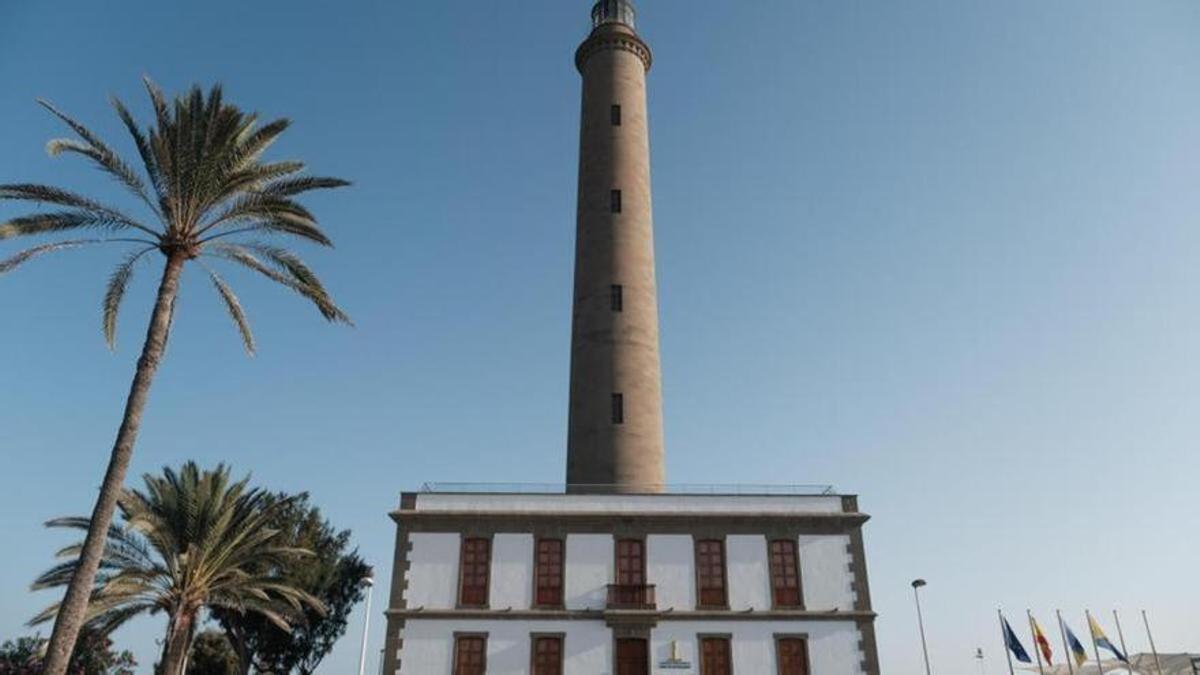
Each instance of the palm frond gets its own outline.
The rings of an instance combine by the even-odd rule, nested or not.
[[[116,268],[110,275],[103,301],[103,331],[106,342],[110,349],[115,349],[117,321],[122,301],[137,262],[144,255],[156,248],[148,247],[129,254]]]
[[[109,218],[92,213],[76,210],[72,211],[61,211],[33,214],[12,219],[6,222],[0,223],[0,240],[80,229],[121,229],[119,225]]]
[[[27,249],[8,258],[0,260],[0,274],[6,273],[31,259],[48,253],[77,247],[89,244],[102,243],[103,240],[93,239],[89,240],[71,240],[40,245]]]
[[[238,299],[226,282],[214,271],[205,267],[218,293],[222,299],[242,338],[246,350],[249,355],[255,355],[255,342],[246,316]]]
[[[294,291],[313,302],[327,321],[352,324],[350,318],[341,310],[321,287],[313,287],[273,269],[265,264],[244,247],[232,244],[217,243],[211,246],[213,255],[242,265]]]
[[[85,142],[81,143],[64,139],[51,141],[46,148],[52,156],[65,152],[73,152],[89,157],[101,168],[114,177],[136,195],[153,208],[153,204],[146,192],[144,182],[131,167],[93,132],[85,126],[64,113],[47,101],[41,99],[37,102],[69,126]]]
[[[143,164],[143,168],[148,176],[156,198],[156,203],[150,203],[151,208],[162,218],[161,205],[164,194],[163,180],[161,171],[156,162],[147,137],[126,106],[120,99],[113,97],[111,102],[116,112],[133,139]]]
[[[278,180],[266,186],[261,190],[266,194],[281,196],[291,196],[316,189],[332,189],[351,185],[350,181],[329,177],[306,176],[295,178]]]

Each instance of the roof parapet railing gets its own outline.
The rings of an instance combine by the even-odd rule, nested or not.
[[[662,495],[727,495],[750,496],[833,496],[838,494],[833,485],[823,484],[648,484],[637,485],[617,484],[580,484],[513,482],[424,482],[420,489],[420,493],[483,494],[529,494],[548,495],[581,494]]]

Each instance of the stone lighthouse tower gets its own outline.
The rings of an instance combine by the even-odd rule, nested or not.
[[[646,75],[651,65],[651,51],[635,30],[635,9],[629,0],[599,0],[592,9],[593,30],[576,51],[575,63],[583,79],[570,383],[567,481],[570,491],[658,492],[664,482],[661,378],[652,217]]]

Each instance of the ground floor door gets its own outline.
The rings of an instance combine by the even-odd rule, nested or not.
[[[644,639],[631,639],[617,639],[616,644],[616,675],[649,675],[649,654],[648,641]]]

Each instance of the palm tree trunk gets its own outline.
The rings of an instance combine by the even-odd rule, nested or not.
[[[45,662],[43,675],[64,675],[85,617],[88,603],[118,499],[121,493],[152,382],[161,360],[167,342],[182,270],[187,259],[184,255],[176,253],[168,256],[143,348],[126,403],[123,420],[116,438],[108,466],[93,512],[78,565],[58,611]]]
[[[196,612],[183,609],[168,622],[168,631],[161,660],[158,671],[158,675],[183,675],[184,669],[193,639],[195,624]]]

